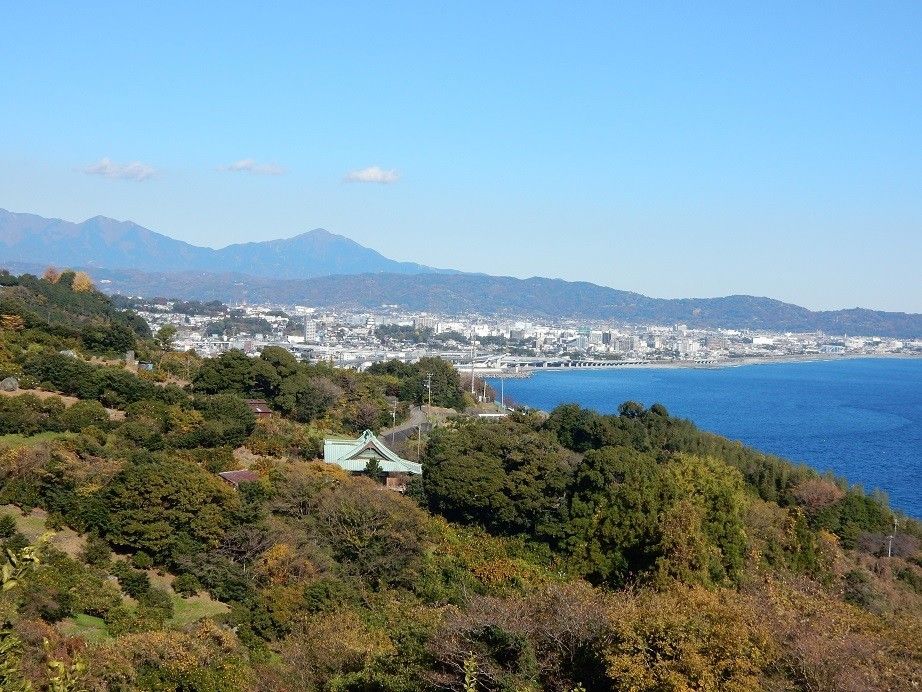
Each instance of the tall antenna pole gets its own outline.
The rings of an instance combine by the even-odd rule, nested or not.
[[[476,354],[475,348],[475,344],[472,338],[472,348],[471,371],[471,392],[472,398],[475,394],[474,373],[474,368],[475,352]]]
[[[428,399],[428,403],[429,411],[431,414],[432,398],[432,373],[427,373],[427,381]]]

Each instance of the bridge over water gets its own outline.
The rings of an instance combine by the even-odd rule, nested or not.
[[[640,359],[629,359],[625,360],[553,358],[502,356],[486,356],[473,360],[473,371],[484,374],[487,370],[491,374],[514,373],[523,373],[536,370],[587,369],[612,369],[622,367],[633,367],[662,365],[663,362]],[[716,360],[707,358],[683,360],[682,363],[705,365],[716,363]],[[468,358],[468,362],[456,362],[456,367],[462,371],[472,368],[472,364]]]

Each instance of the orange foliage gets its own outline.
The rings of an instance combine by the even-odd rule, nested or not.
[[[72,290],[79,293],[88,292],[94,289],[94,285],[90,276],[84,272],[76,272],[73,279],[72,286]]]

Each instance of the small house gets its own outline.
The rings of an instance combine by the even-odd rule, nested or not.
[[[259,474],[251,470],[244,469],[221,472],[217,474],[220,478],[238,490],[240,483],[247,482],[257,482],[260,478]]]
[[[263,400],[252,399],[244,401],[257,418],[269,417],[273,415],[273,412],[268,403]]]
[[[328,438],[324,440],[324,461],[338,466],[351,473],[364,473],[369,462],[376,460],[379,471],[384,475],[385,485],[389,488],[400,491],[405,490],[407,478],[412,475],[421,475],[422,469],[421,464],[404,459],[386,447],[382,441],[370,430],[365,430],[358,439]]]

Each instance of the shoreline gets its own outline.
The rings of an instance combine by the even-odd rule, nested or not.
[[[644,362],[632,361],[613,361],[609,364],[599,360],[599,365],[585,366],[545,367],[524,367],[520,370],[504,372],[499,370],[479,370],[476,374],[487,379],[524,379],[543,372],[580,372],[600,370],[637,369],[719,369],[759,365],[778,365],[803,363],[874,359],[913,360],[922,360],[922,354],[858,354],[850,355],[819,354],[805,356],[801,355],[773,357],[751,357],[729,360],[701,362],[689,361],[648,361]]]

